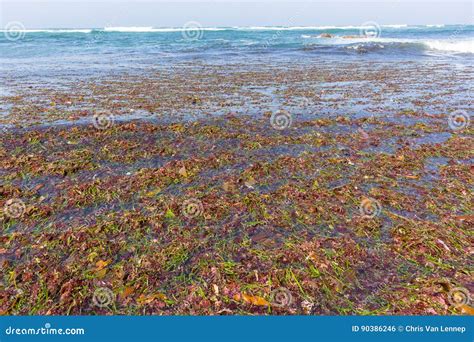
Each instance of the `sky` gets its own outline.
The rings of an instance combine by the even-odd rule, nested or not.
[[[0,0],[0,23],[1,29],[10,22],[21,22],[27,29],[38,28],[101,28],[107,26],[133,26],[180,27],[190,21],[197,21],[204,27],[227,26],[309,26],[332,25],[360,25],[369,21],[374,21],[381,25],[392,24],[474,24],[474,1],[458,0],[433,1],[427,0],[375,0],[369,1],[347,0],[324,1],[320,0],[293,1],[289,0],[262,0],[258,1],[242,0],[217,0],[211,1],[191,0],[183,1],[143,0],[139,1],[127,0]]]

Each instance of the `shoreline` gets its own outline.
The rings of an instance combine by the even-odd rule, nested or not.
[[[467,85],[471,76],[469,69],[458,65],[449,65],[444,62],[430,63],[412,61],[408,63],[377,62],[363,61],[336,63],[318,60],[314,65],[304,63],[289,65],[278,63],[272,65],[256,64],[249,67],[243,64],[218,66],[201,63],[195,65],[191,63],[179,64],[158,70],[143,65],[136,72],[106,73],[93,79],[87,76],[70,80],[66,73],[61,82],[41,85],[34,79],[21,79],[21,83],[11,78],[5,80],[11,94],[0,98],[4,104],[0,114],[0,128],[5,125],[24,126],[34,126],[38,123],[51,125],[55,119],[60,123],[91,120],[94,114],[108,112],[119,120],[148,119],[160,122],[199,120],[232,113],[262,117],[262,112],[284,110],[303,120],[343,115],[352,117],[371,116],[391,118],[400,112],[416,112],[419,116],[440,115],[456,110],[472,111],[470,90]]]

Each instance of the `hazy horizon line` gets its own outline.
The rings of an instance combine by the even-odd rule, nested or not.
[[[240,26],[236,25],[228,26],[196,26],[191,28],[202,29],[221,29],[244,28],[250,29],[251,28],[255,29],[262,28],[291,28],[295,29],[298,28],[304,29],[319,28],[323,29],[325,28],[329,29],[334,28],[358,28],[372,26],[368,23],[357,24],[323,25],[290,25],[292,26],[284,25],[244,25]],[[92,30],[101,29],[123,28],[150,29],[185,29],[184,25],[180,26],[166,26],[134,25],[109,25],[97,27],[76,26],[64,27],[66,26],[51,27],[25,27],[24,30],[73,30],[88,29]],[[371,22],[383,27],[397,28],[418,27],[466,26],[474,26],[474,24],[468,23],[447,23],[425,24],[380,24],[375,22]],[[5,31],[8,24],[13,23],[11,22],[0,28],[0,31]],[[15,31],[14,27],[13,29],[8,29]],[[17,29],[20,31],[24,29]]]

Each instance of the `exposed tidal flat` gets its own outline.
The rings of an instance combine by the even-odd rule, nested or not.
[[[0,198],[1,214],[0,260],[1,265],[0,312],[8,314],[458,314],[472,313],[468,295],[472,290],[473,163],[474,147],[472,123],[452,121],[452,112],[472,113],[472,70],[464,60],[387,62],[366,59],[342,61],[326,60],[310,63],[230,63],[225,65],[192,62],[96,75],[15,78],[10,75],[1,76],[9,91],[1,94]],[[467,289],[468,301],[453,302],[452,289]]]

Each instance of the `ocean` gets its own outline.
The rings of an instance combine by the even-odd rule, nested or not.
[[[365,24],[361,26],[281,27],[201,27],[197,22],[190,22],[182,28],[114,27],[79,29],[23,29],[21,24],[5,29],[0,39],[0,123],[10,123],[14,113],[22,117],[21,122],[32,121],[28,106],[51,103],[52,92],[69,93],[84,87],[110,82],[116,85],[130,76],[135,84],[140,80],[170,84],[169,88],[148,96],[168,97],[180,87],[191,96],[211,84],[223,89],[223,100],[232,94],[252,88],[255,97],[265,93],[269,100],[265,108],[280,108],[279,94],[287,89],[289,81],[284,79],[297,72],[291,88],[306,87],[308,91],[315,87],[328,94],[334,92],[332,101],[339,101],[336,107],[332,102],[319,104],[318,112],[328,115],[344,115],[355,112],[359,115],[368,111],[380,111],[381,102],[373,101],[373,96],[383,99],[383,108],[386,113],[395,113],[400,110],[418,108],[421,100],[424,110],[442,114],[448,105],[457,108],[472,109],[468,104],[472,98],[472,65],[474,54],[474,25],[428,25],[422,26]],[[233,108],[234,112],[246,112],[257,116],[262,114],[262,107],[249,101],[243,106],[237,102]],[[137,111],[129,115],[129,103],[119,111],[120,117],[127,119],[153,115],[153,110]],[[218,100],[204,112],[212,112],[214,116],[226,112]],[[202,108],[194,107],[180,110],[187,116],[204,114]],[[127,90],[125,85],[105,90],[110,96]],[[36,120],[43,122],[56,120],[56,116],[49,113]],[[253,78],[266,73],[276,76],[263,82]],[[163,117],[173,117],[172,101],[164,112]],[[26,102],[20,111],[15,95],[20,95]],[[403,99],[393,85],[403,86]],[[83,104],[75,108],[91,111],[91,106]],[[250,78],[246,85],[236,77]],[[286,76],[278,78],[275,73],[281,70]],[[370,98],[370,107],[360,106]],[[66,119],[69,115],[63,113],[59,116]],[[84,97],[91,93],[90,89],[84,92]],[[350,92],[353,101],[347,101]],[[67,105],[68,112],[74,108]]]
[[[191,23],[184,28],[122,27],[114,27],[83,29],[34,29],[4,30],[0,37],[0,70],[3,75],[18,76],[51,76],[57,73],[71,75],[134,69],[145,66],[171,65],[176,62],[195,60],[218,64],[263,62],[274,63],[302,62],[322,60],[329,61],[352,60],[446,60],[464,64],[472,62],[474,50],[474,25],[426,25],[422,26],[402,25],[378,25],[372,22],[365,26],[275,27],[225,27],[203,28],[197,23]]]

